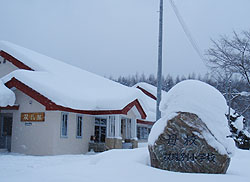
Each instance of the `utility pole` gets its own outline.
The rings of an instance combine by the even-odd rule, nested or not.
[[[162,83],[162,51],[163,33],[163,0],[160,0],[159,20],[159,35],[158,52],[158,64],[157,81],[157,96],[156,113],[156,120],[159,120],[161,117],[161,113],[159,107],[161,99]]]

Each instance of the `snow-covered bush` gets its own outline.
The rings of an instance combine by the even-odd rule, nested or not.
[[[233,138],[235,142],[237,147],[241,149],[244,149],[249,150],[250,148],[250,134],[247,130],[245,126],[246,120],[244,117],[232,110],[230,110],[234,112],[231,114],[230,115],[230,119],[229,124],[230,130],[232,134],[232,135],[228,136]]]

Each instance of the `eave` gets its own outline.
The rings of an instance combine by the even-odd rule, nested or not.
[[[14,77],[9,81],[4,84],[10,89],[14,87],[35,100],[41,104],[45,107],[47,111],[59,111],[72,112],[81,114],[98,115],[105,115],[118,114],[122,114],[127,115],[128,111],[133,107],[135,106],[140,114],[142,119],[145,119],[147,115],[146,114],[138,100],[136,99],[124,107],[123,109],[119,110],[80,110],[62,106],[55,103],[35,90],[31,88],[25,84]]]
[[[17,68],[22,69],[34,71],[34,70],[20,61],[11,55],[6,52],[2,50],[0,50],[0,56],[7,60],[17,67]]]

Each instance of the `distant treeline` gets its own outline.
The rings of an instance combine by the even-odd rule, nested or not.
[[[248,84],[248,83],[243,80],[234,78],[233,80],[232,78],[230,84],[229,81],[225,79],[219,78],[215,78],[208,74],[204,75],[205,76],[198,75],[198,76],[194,73],[186,77],[184,76],[178,76],[174,78],[171,75],[163,76],[162,81],[162,89],[166,91],[168,91],[175,85],[180,82],[184,80],[190,79],[199,80],[207,83],[213,86],[219,90],[225,97],[228,101],[228,95],[227,95],[229,88],[229,83],[231,86],[231,90],[232,96],[231,94],[230,99],[234,99],[232,101],[232,108],[238,112],[238,113],[243,114],[247,120],[248,123],[250,123],[250,97],[242,96],[237,96],[237,93],[246,92],[250,92],[250,88]],[[125,76],[121,76],[116,79],[110,77],[110,79],[122,84],[130,87],[140,82],[145,82],[155,86],[157,85],[157,77],[152,74],[148,76],[147,76],[143,74],[134,74],[136,75]]]

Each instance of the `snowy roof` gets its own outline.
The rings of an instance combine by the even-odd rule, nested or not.
[[[196,114],[207,126],[212,133],[216,137],[216,142],[212,140],[204,133],[204,137],[207,141],[211,145],[216,148],[219,152],[223,154],[228,153],[233,153],[234,149],[234,143],[232,139],[227,138],[225,137],[231,135],[228,125],[227,119],[225,115],[228,109],[226,101],[222,94],[215,88],[207,84],[200,81],[194,80],[187,80],[179,83],[175,86],[167,93],[167,97],[161,102],[160,108],[163,114],[162,119],[158,120],[153,127],[150,134],[149,139],[149,144],[153,145],[157,138],[163,131],[167,123],[166,122],[176,116],[178,112],[187,112]]]
[[[144,82],[140,82],[136,84],[132,87],[138,88],[137,87],[141,88],[145,90],[151,94],[156,98],[157,98],[157,87],[154,86],[148,83]],[[162,91],[162,97],[164,100],[165,95],[166,97],[167,92],[163,90]]]
[[[154,122],[156,121],[156,100],[146,94],[144,94],[144,96],[139,97],[141,98],[140,101],[144,109],[147,114],[147,116],[146,120]],[[137,88],[139,88],[138,87],[143,89],[154,96],[156,99],[157,93],[157,87],[154,86],[145,82],[139,82],[132,87]],[[162,90],[162,99],[163,101],[166,96],[167,92]]]
[[[13,106],[15,102],[15,94],[3,84],[3,83],[0,79],[0,107]]]
[[[155,122],[156,120],[156,101],[145,95],[141,95],[139,98],[139,100],[143,108],[147,115],[146,119],[144,119],[151,122]]]
[[[34,70],[34,71],[23,70],[21,69],[14,71],[2,78],[3,82],[5,83],[9,81],[13,78],[15,78],[44,96],[51,100],[58,105],[80,110],[115,110],[122,109],[127,105],[137,99],[141,94],[139,90],[125,86],[100,76],[94,74],[73,66],[40,54],[33,51],[16,45],[5,41],[0,41],[0,49],[6,52]]]

